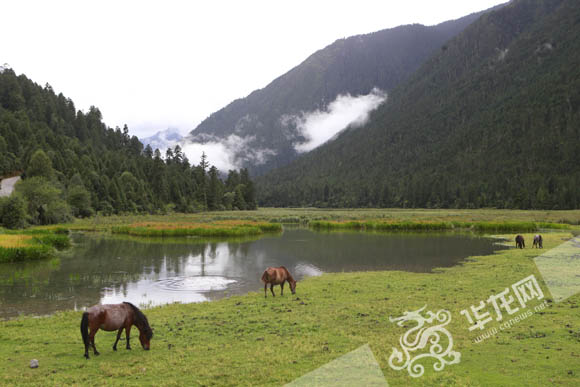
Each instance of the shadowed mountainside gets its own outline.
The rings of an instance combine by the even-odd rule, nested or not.
[[[406,81],[390,93],[389,100],[374,112],[366,126],[346,132],[334,140],[305,155],[289,166],[273,171],[259,180],[260,201],[263,205],[286,206],[304,205],[349,207],[364,206],[439,207],[576,208],[580,205],[580,52],[580,4],[576,1],[519,0],[484,15],[449,42]]]
[[[248,167],[253,174],[261,174],[273,168],[285,165],[299,156],[294,145],[306,139],[289,118],[319,109],[323,110],[340,95],[365,95],[375,88],[388,92],[404,80],[447,41],[477,19],[482,13],[475,13],[456,20],[449,21],[433,26],[407,25],[339,40],[313,54],[303,62],[262,89],[256,90],[246,97],[236,100],[208,117],[190,135],[189,140],[195,142],[226,142],[229,136],[238,136],[246,145],[229,151],[234,154],[236,162]]]

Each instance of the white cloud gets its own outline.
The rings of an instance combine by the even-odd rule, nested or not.
[[[203,151],[207,155],[208,161],[211,165],[215,165],[220,171],[227,171],[231,169],[240,169],[247,161],[258,165],[264,163],[269,157],[277,154],[274,150],[262,148],[258,148],[253,144],[255,140],[254,136],[241,137],[237,135],[233,134],[224,139],[206,135],[201,135],[184,141],[182,145],[182,150],[192,163],[197,164],[199,161]]]
[[[293,117],[294,122],[299,132],[306,140],[305,142],[295,143],[295,149],[299,152],[307,152],[321,145],[329,140],[348,127],[357,127],[363,125],[368,119],[370,112],[377,108],[380,104],[386,100],[388,95],[375,87],[369,94],[354,97],[349,94],[337,96],[335,100],[329,104],[326,110],[317,110],[310,112],[303,113],[299,116]],[[289,120],[286,115],[282,120],[288,124]]]
[[[224,144],[217,142],[213,142],[209,143],[192,143],[184,144],[182,148],[183,153],[187,156],[191,163],[198,164],[203,151],[208,158],[209,163],[216,166],[221,171],[227,171],[231,169],[236,169],[235,163],[232,156],[228,151]]]

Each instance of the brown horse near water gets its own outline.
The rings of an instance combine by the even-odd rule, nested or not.
[[[139,337],[142,347],[146,350],[150,350],[150,341],[153,335],[152,330],[145,315],[134,305],[128,302],[124,302],[120,304],[114,304],[96,305],[91,307],[84,312],[81,321],[80,329],[85,347],[85,358],[89,359],[88,349],[91,344],[95,356],[100,354],[95,347],[94,338],[98,330],[102,329],[106,331],[118,331],[116,340],[113,346],[113,350],[116,351],[117,344],[124,328],[126,335],[126,349],[130,350],[130,331],[133,324],[139,329],[140,333]]]
[[[525,241],[523,236],[521,235],[517,235],[515,239],[516,247],[521,249],[525,248]]]
[[[533,240],[533,244],[532,248],[536,247],[537,248],[543,248],[543,240],[541,235],[539,234],[538,234],[534,236]]]
[[[273,288],[274,285],[281,285],[281,295],[283,295],[283,291],[285,282],[289,283],[292,294],[295,294],[296,288],[296,282],[288,270],[283,266],[274,268],[269,266],[264,272],[261,278],[261,280],[264,284],[265,297],[267,297],[267,285],[270,284],[270,289],[272,293],[273,297],[275,297],[275,294]]]

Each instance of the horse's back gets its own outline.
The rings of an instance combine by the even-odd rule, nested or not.
[[[272,267],[268,267],[264,272],[262,276],[262,281],[266,283],[279,284],[284,281],[286,280],[286,272],[287,270],[283,267],[278,267],[276,268]]]
[[[129,315],[129,310],[126,304],[105,304],[101,305],[95,305],[87,309],[87,313],[89,313],[89,320],[98,325],[99,328],[108,331],[116,330],[124,326]]]

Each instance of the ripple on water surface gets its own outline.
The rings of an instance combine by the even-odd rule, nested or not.
[[[296,265],[295,270],[295,276],[302,277],[319,276],[323,274],[324,273],[321,269],[316,266],[312,264],[306,263],[301,262]]]
[[[175,276],[152,281],[148,280],[142,280],[132,284],[129,284],[126,288],[116,289],[109,288],[105,289],[101,299],[101,304],[119,303],[125,301],[133,303],[140,306],[152,306],[178,302],[184,303],[201,302],[210,300],[210,294],[217,292],[223,292],[238,281],[230,278],[219,276]]]
[[[155,281],[155,286],[162,290],[181,292],[184,291],[203,292],[218,291],[227,289],[228,285],[238,282],[236,280],[225,278],[227,277],[215,276],[200,276],[184,277],[178,276],[176,277],[171,277],[162,279]]]

